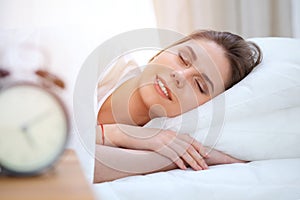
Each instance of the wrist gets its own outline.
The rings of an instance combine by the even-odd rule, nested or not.
[[[120,129],[118,124],[111,124],[113,125],[108,125],[108,129],[110,134],[109,135],[109,140],[112,145],[118,147],[123,147],[122,140],[124,143],[124,137],[122,133],[122,130]]]
[[[148,137],[148,132],[146,132],[150,130],[140,127],[134,126],[121,124],[117,124],[115,127],[114,134],[114,141],[113,139],[114,144],[120,147],[131,149],[145,150],[149,150],[149,148],[147,148],[149,141],[152,139]]]
[[[111,147],[118,146],[115,143],[114,138],[117,138],[113,135],[115,134],[115,129],[113,125],[107,124],[102,124],[104,125],[99,124],[97,130],[97,144],[99,144],[107,146],[113,146]]]

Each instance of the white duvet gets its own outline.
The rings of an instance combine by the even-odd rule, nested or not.
[[[129,177],[110,182],[98,184],[94,184],[93,188],[98,198],[102,200],[119,200],[124,199],[133,200],[173,199],[171,200],[196,199],[215,199],[229,199],[231,200],[236,199],[240,200],[253,199],[292,200],[300,199],[300,159],[282,159],[278,160],[272,160],[256,161],[245,164],[234,164],[211,166],[209,170],[201,171],[186,170],[188,171],[175,170],[147,175]]]

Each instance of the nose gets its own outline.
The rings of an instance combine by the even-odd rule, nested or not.
[[[190,80],[196,75],[200,73],[195,69],[191,67],[190,68],[177,70],[173,70],[170,74],[170,77],[174,80],[177,87],[179,88],[183,88],[186,83],[186,81]]]
[[[186,80],[185,78],[184,71],[182,70],[175,70],[171,72],[170,77],[175,81],[175,85],[179,88],[182,88],[184,85]]]

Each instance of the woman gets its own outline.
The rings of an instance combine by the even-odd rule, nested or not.
[[[171,117],[177,116],[201,105],[223,92],[244,78],[256,66],[261,62],[261,51],[257,45],[246,41],[239,36],[226,32],[208,31],[204,30],[193,33],[155,55],[144,69],[136,73],[126,73],[131,75],[117,84],[115,88],[109,88],[110,93],[101,99],[97,118],[98,124],[94,181],[101,182],[137,174],[145,174],[178,168],[186,170],[188,166],[195,170],[208,169],[208,165],[244,162],[218,151],[214,150],[208,153],[207,149],[187,134],[178,134],[169,130],[160,130],[142,127],[153,118],[166,116]],[[99,82],[100,89],[105,88],[110,79]]]

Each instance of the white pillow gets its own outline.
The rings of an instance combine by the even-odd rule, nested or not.
[[[263,62],[242,81],[213,100],[193,110],[175,118],[160,118],[152,120],[145,126],[154,127],[161,127],[165,129],[170,129],[178,131],[182,133],[188,133],[192,135],[205,145],[210,146],[229,154],[237,158],[248,160],[256,160],[282,158],[293,158],[300,157],[300,40],[288,38],[254,38],[250,40],[258,44],[261,48],[263,52]]]

